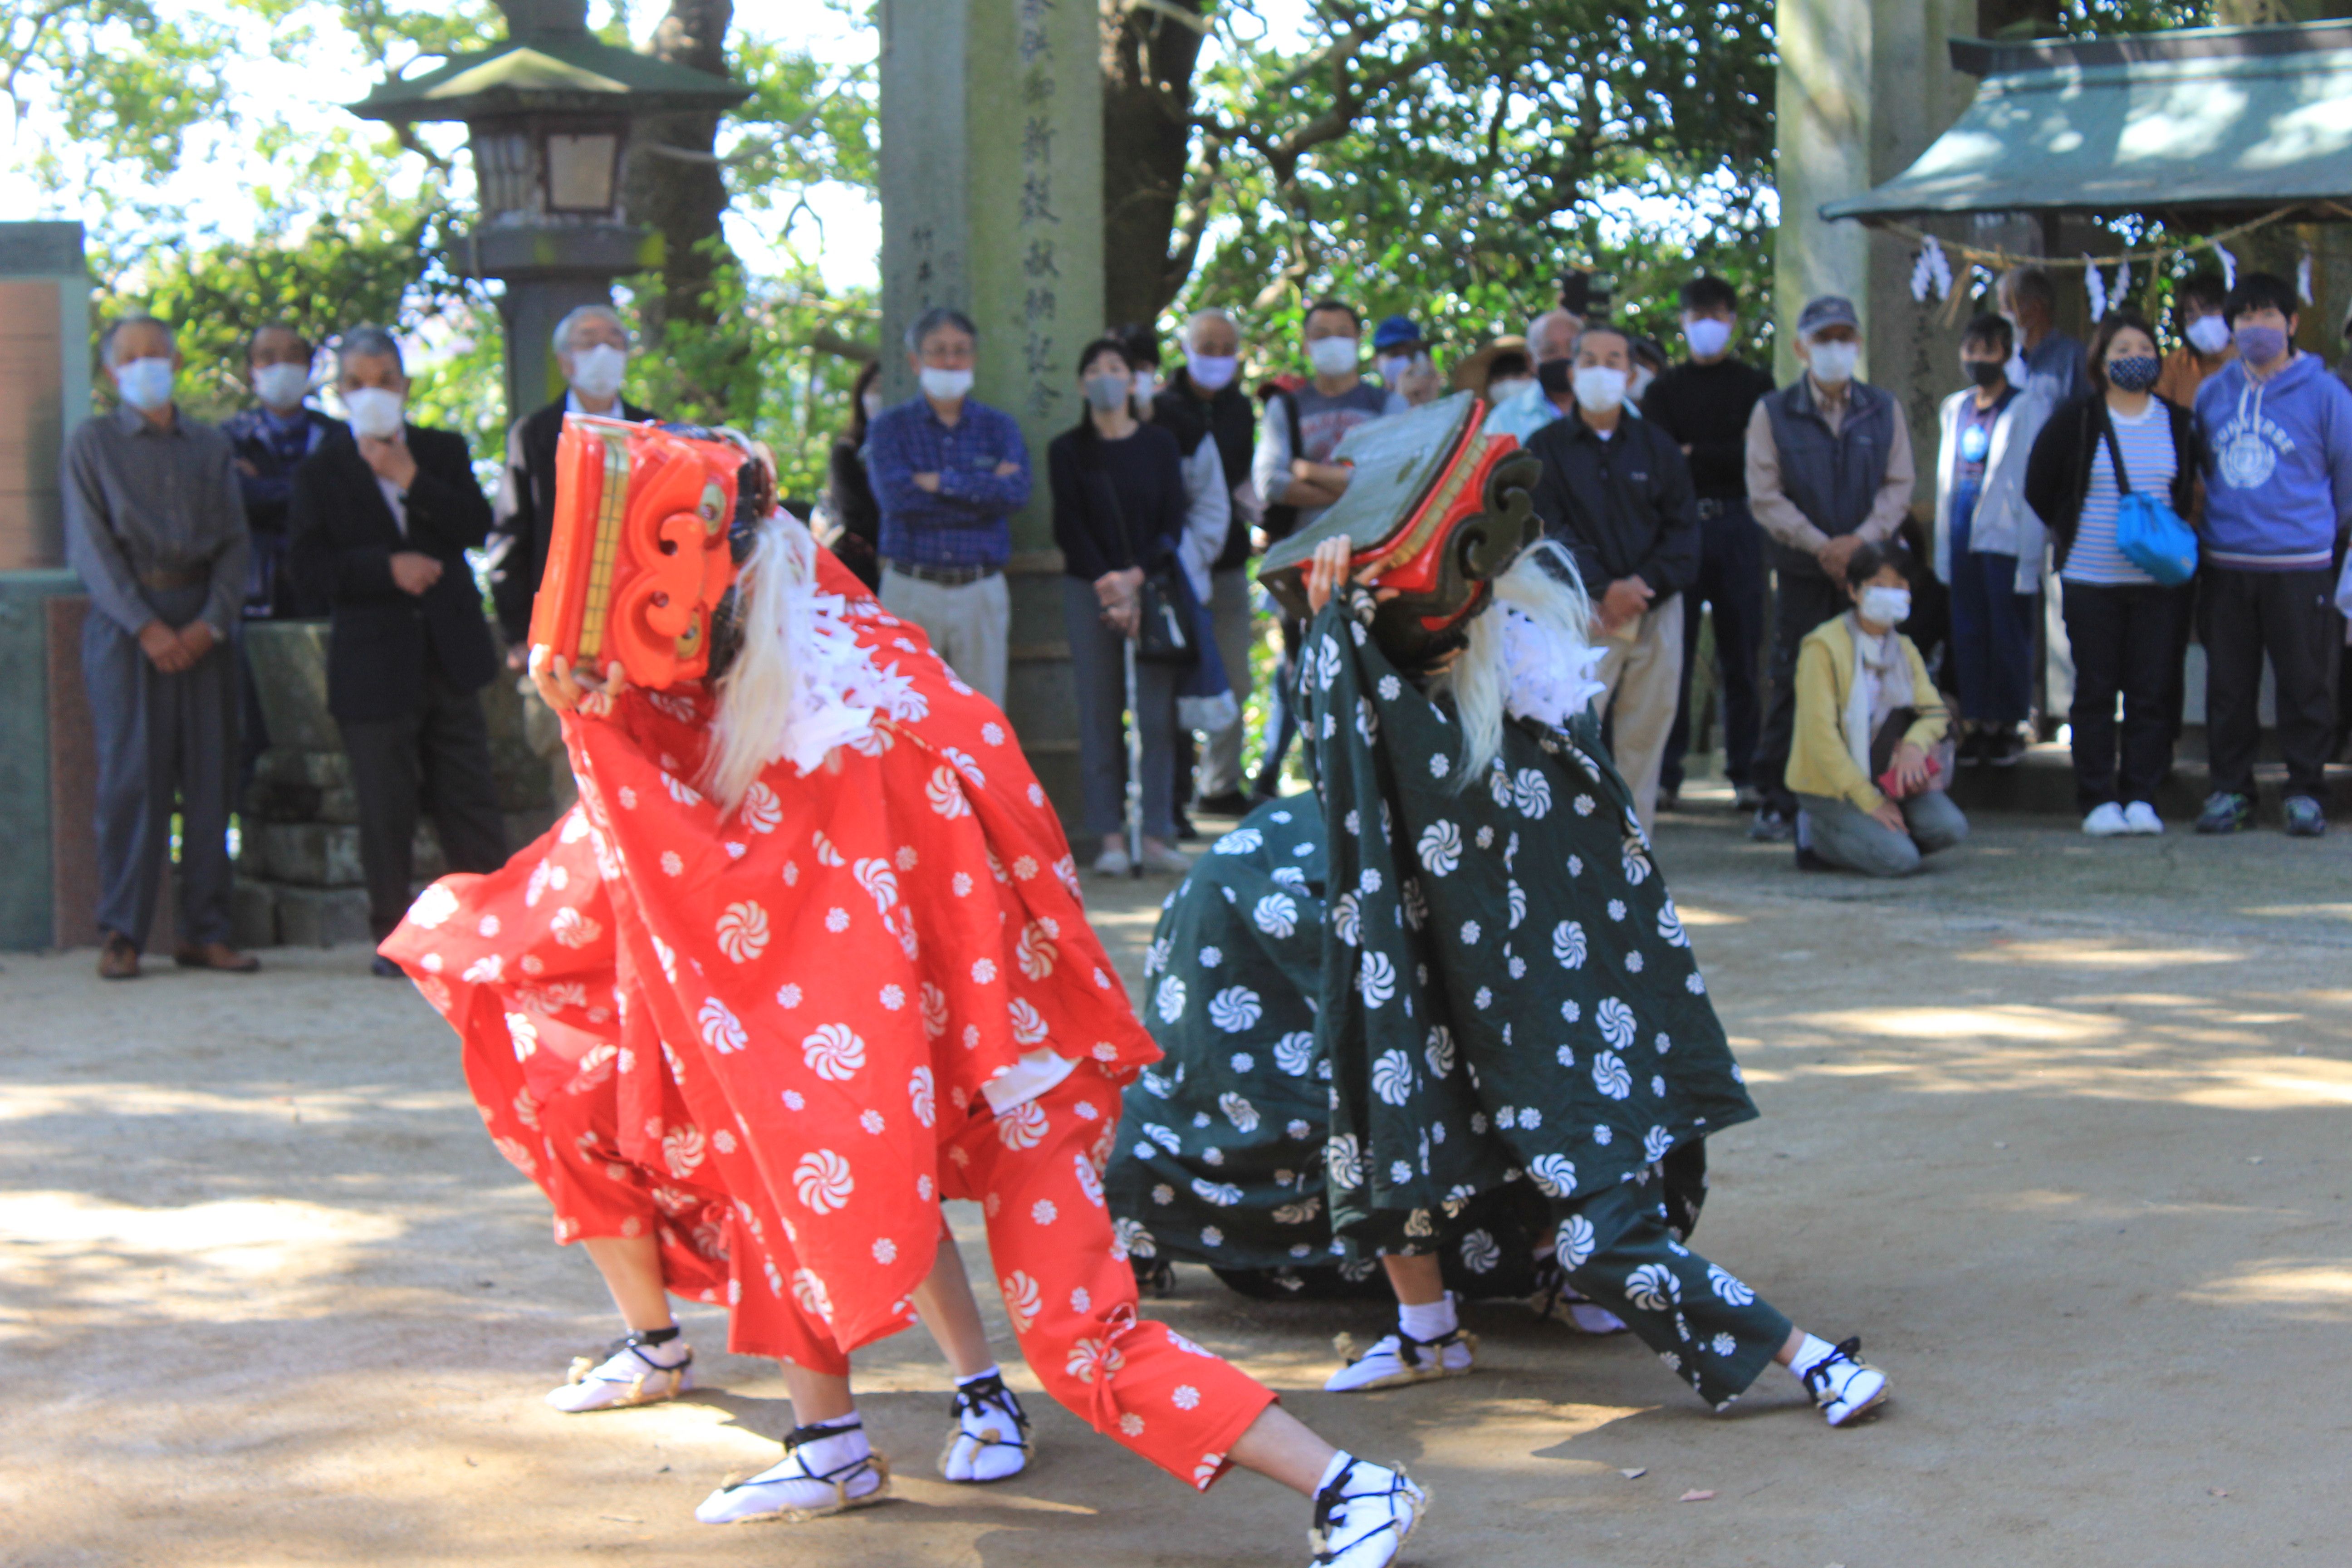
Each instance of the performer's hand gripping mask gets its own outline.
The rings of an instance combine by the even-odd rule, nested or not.
[[[1318,542],[1338,535],[1352,541],[1356,566],[1378,589],[1398,591],[1378,608],[1371,631],[1391,660],[1408,668],[1423,668],[1465,643],[1468,621],[1491,600],[1494,581],[1541,531],[1528,495],[1540,475],[1540,462],[1519,448],[1516,437],[1480,430],[1488,405],[1465,392],[1407,414],[1360,426],[1341,441],[1331,460],[1354,467],[1348,491],[1313,526],[1273,545],[1258,577],[1291,616],[1306,616],[1305,568]]]
[[[598,668],[618,660],[633,684],[658,689],[711,675],[721,612],[752,530],[774,507],[772,468],[747,440],[730,432],[681,425],[636,424],[567,415],[558,446],[555,508],[548,560],[533,610],[530,638],[576,664]]]

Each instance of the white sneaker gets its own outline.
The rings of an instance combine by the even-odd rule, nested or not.
[[[1019,1401],[996,1374],[958,1387],[952,1405],[953,1426],[938,1464],[942,1475],[951,1482],[987,1483],[1021,1474],[1033,1449],[1028,1421]]]
[[[2084,818],[2083,831],[2088,835],[2098,837],[2120,836],[2131,832],[2122,807],[2111,800],[2097,806]]]
[[[1883,1405],[1888,1396],[1888,1384],[1884,1373],[1860,1361],[1859,1339],[1851,1338],[1836,1345],[1828,1354],[1801,1375],[1809,1394],[1832,1427],[1842,1427]]]
[[[1393,1563],[1427,1510],[1427,1493],[1401,1470],[1375,1465],[1342,1453],[1340,1474],[1316,1493],[1310,1541],[1312,1568],[1385,1568]]]
[[[1146,845],[1141,854],[1141,864],[1146,873],[1181,876],[1189,872],[1192,863],[1190,858],[1181,851],[1166,845]]]
[[[799,1427],[784,1438],[784,1457],[779,1464],[746,1479],[723,1485],[696,1508],[696,1518],[703,1523],[726,1524],[773,1519],[790,1522],[801,1522],[879,1503],[889,1496],[889,1471],[886,1458],[871,1450],[861,1425],[848,1427]]]
[[[576,1413],[646,1405],[668,1400],[694,1387],[691,1350],[680,1337],[657,1346],[646,1343],[642,1334],[634,1332],[610,1345],[602,1363],[583,1355],[573,1360],[566,1384],[545,1395],[545,1403],[558,1411]]]
[[[2134,801],[2124,808],[2124,820],[2126,832],[2134,835],[2149,836],[2161,835],[2165,830],[2164,825],[2152,805],[2144,801]]]
[[[1356,1392],[1464,1375],[1474,1368],[1476,1337],[1458,1329],[1434,1341],[1413,1340],[1400,1330],[1382,1337],[1360,1357],[1353,1357],[1324,1384],[1326,1392]],[[1343,1356],[1349,1356],[1353,1341],[1344,1334],[1334,1342]]]
[[[1124,848],[1107,849],[1095,859],[1091,868],[1095,875],[1106,878],[1124,878],[1132,875],[1134,863]]]

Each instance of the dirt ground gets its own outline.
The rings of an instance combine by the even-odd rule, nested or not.
[[[2352,1235],[2345,1222],[2352,1107],[2352,841],[2088,841],[2054,826],[1992,823],[1929,875],[1896,886],[1795,873],[1718,809],[1668,819],[1660,852],[1765,1116],[1714,1141],[1715,1191],[1696,1242],[1817,1332],[1861,1335],[1896,1392],[1883,1420],[1832,1434],[1775,1370],[1728,1416],[1708,1415],[1632,1341],[1578,1339],[1506,1303],[1469,1310],[1485,1343],[1477,1374],[1443,1385],[1345,1397],[1318,1393],[1335,1331],[1377,1331],[1379,1310],[1246,1302],[1192,1268],[1150,1310],[1249,1368],[1338,1442],[1410,1463],[1435,1500],[1409,1562],[1456,1565],[2227,1565],[2352,1560],[2345,1477],[2352,1415]],[[1245,1564],[1304,1563],[1305,1504],[1247,1475],[1197,1499],[1035,1395],[1042,1454],[1028,1475],[992,1489],[950,1488],[931,1468],[945,1427],[944,1370],[919,1333],[861,1358],[868,1423],[900,1470],[898,1503],[810,1526],[698,1527],[689,1510],[723,1476],[765,1466],[791,1417],[773,1366],[724,1356],[717,1313],[686,1313],[709,1387],[679,1405],[574,1418],[539,1404],[572,1354],[610,1338],[614,1316],[584,1257],[551,1246],[543,1201],[489,1147],[464,1094],[452,1038],[408,987],[369,979],[361,952],[275,952],[257,980],[163,971],[129,986],[98,984],[88,954],[6,959],[0,979],[0,1563],[131,1564]],[[1098,920],[1134,981],[1160,891],[1097,894]],[[957,1216],[976,1278],[991,1278],[970,1213]]]

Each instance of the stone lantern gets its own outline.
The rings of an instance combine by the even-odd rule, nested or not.
[[[717,111],[750,97],[750,89],[717,77],[605,44],[586,30],[584,0],[506,0],[510,37],[488,51],[452,58],[432,71],[384,82],[350,110],[361,117],[395,124],[457,121],[467,124],[480,211],[457,263],[464,271],[505,283],[500,307],[507,335],[506,403],[516,418],[560,395],[562,386],[549,339],[558,321],[580,304],[609,303],[613,279],[656,267],[662,260],[660,236],[630,225],[622,202],[634,122],[642,115]]]

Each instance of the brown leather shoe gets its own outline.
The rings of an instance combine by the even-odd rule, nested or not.
[[[202,944],[183,944],[175,952],[175,963],[182,968],[207,969],[229,973],[247,973],[257,972],[260,966],[257,957],[237,952],[226,943],[216,941]]]
[[[140,972],[140,951],[126,938],[118,933],[109,933],[100,949],[97,963],[97,973],[101,979],[121,980],[139,977]]]

